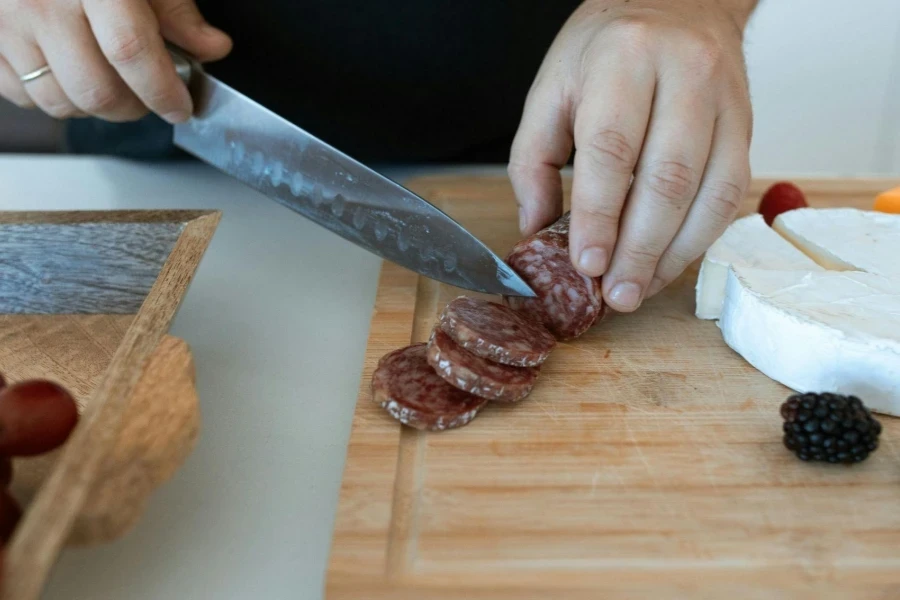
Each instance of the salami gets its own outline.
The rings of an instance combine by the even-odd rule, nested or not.
[[[428,343],[427,360],[436,373],[456,388],[493,401],[509,403],[516,402],[527,396],[533,388],[539,373],[539,367],[516,367],[495,363],[470,353],[454,341],[439,327],[435,327]]]
[[[504,298],[509,306],[542,324],[561,340],[573,339],[587,331],[605,312],[599,278],[591,278],[578,273],[570,261],[568,239],[570,213],[566,213],[556,223],[517,243],[507,257],[507,262],[530,286],[537,293],[537,298],[511,297]]]
[[[519,367],[532,367],[540,365],[548,358],[556,343],[554,336],[542,325],[525,317],[507,306],[475,298],[461,296],[448,303],[440,317],[440,326],[452,340],[476,356],[507,365]]]
[[[568,236],[570,228],[570,211],[567,211],[553,224],[546,228],[549,232],[557,233],[566,236]]]
[[[467,393],[452,386],[436,373],[426,358],[426,343],[420,343],[396,350],[382,357],[372,377],[372,387],[373,399],[383,407],[393,417],[405,425],[421,430],[440,431],[464,426],[471,421],[486,403],[486,399]]]

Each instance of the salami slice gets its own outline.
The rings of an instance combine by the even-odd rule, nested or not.
[[[592,278],[580,274],[571,263],[568,244],[569,212],[555,223],[516,244],[507,258],[507,262],[530,286],[537,293],[537,298],[509,297],[505,299],[510,307],[541,323],[560,340],[573,339],[583,334],[603,316],[606,308],[603,302],[599,278]]]
[[[557,343],[555,337],[542,325],[525,317],[507,306],[475,298],[460,296],[449,303],[441,314],[440,325],[444,332],[455,342],[476,356],[507,365],[519,367],[532,367],[543,364]]]
[[[372,397],[393,417],[405,425],[421,430],[440,431],[464,426],[472,420],[486,403],[486,399],[467,393],[452,386],[436,373],[426,358],[426,343],[420,343],[396,350],[382,357],[372,377]]]
[[[514,403],[527,396],[533,388],[539,372],[539,367],[515,367],[494,363],[469,352],[455,342],[439,327],[435,327],[428,343],[427,360],[436,373],[455,387],[475,395],[498,402]]]

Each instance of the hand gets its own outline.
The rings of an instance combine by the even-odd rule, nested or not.
[[[164,46],[164,38],[183,48],[201,61],[215,60],[229,54],[231,42],[227,35],[207,24],[192,0],[0,0],[0,95],[22,107],[37,106],[53,117],[62,118],[91,115],[111,121],[136,120],[150,110],[172,123],[187,120],[192,112],[192,102],[186,87],[176,74],[174,65]],[[21,84],[19,77],[49,64],[51,72],[29,82]]]
[[[560,213],[563,198],[560,173],[575,147],[570,249],[574,266],[586,276],[603,276],[604,299],[615,311],[630,312],[673,280],[714,242],[735,216],[749,181],[749,153],[752,119],[742,48],[742,28],[754,2],[743,1],[746,13],[739,17],[715,0],[685,1],[651,0],[588,0],[575,11],[552,45],[530,91],[510,156],[509,172],[520,207],[520,227],[526,236],[551,222]]]

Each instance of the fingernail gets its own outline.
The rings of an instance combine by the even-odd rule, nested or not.
[[[634,310],[638,307],[641,301],[641,288],[638,284],[630,282],[624,282],[614,286],[610,294],[610,301],[615,304],[621,310],[627,311]]]
[[[177,110],[163,115],[163,119],[171,124],[175,124],[180,123],[187,121],[190,117],[190,113],[185,111]]]
[[[519,207],[518,211],[520,232],[524,232],[526,230],[528,222],[526,213],[522,207]]]
[[[579,268],[584,274],[594,277],[599,277],[606,271],[608,263],[608,255],[605,249],[598,247],[589,247],[581,252],[579,259]]]

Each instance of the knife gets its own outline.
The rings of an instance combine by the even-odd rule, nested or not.
[[[430,278],[464,289],[491,294],[534,297],[534,292],[504,261],[458,223],[424,199],[303,130],[208,74],[185,51],[170,45],[169,50],[181,79],[188,85],[194,104],[194,113],[191,119],[174,127],[175,145],[279,203],[376,255]]]

